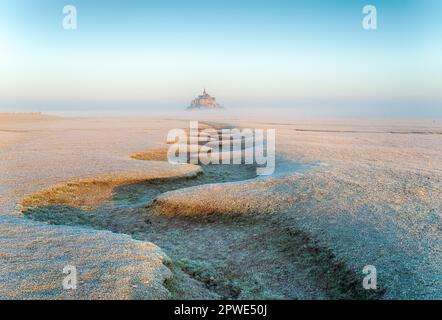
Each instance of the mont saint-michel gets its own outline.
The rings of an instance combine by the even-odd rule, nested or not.
[[[205,89],[204,89],[202,94],[200,95],[196,98],[192,100],[190,106],[187,107],[187,110],[196,110],[201,109],[199,110],[212,109],[222,109],[223,107],[217,103],[216,99],[207,93]]]

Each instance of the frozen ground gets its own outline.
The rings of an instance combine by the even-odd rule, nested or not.
[[[157,151],[165,139],[168,128],[188,127],[185,121],[141,119],[47,119],[0,121],[0,182],[1,242],[0,296],[6,298],[63,298],[66,293],[61,290],[62,266],[66,261],[76,261],[93,275],[85,278],[84,291],[77,291],[75,298],[177,298],[182,297],[195,298],[239,297],[301,298],[442,298],[441,260],[442,164],[442,129],[438,122],[403,123],[361,122],[244,122],[228,119],[224,121],[244,127],[277,129],[278,175],[270,178],[197,186],[164,193],[169,187],[152,195],[157,200],[148,207],[149,228],[135,218],[137,229],[129,231],[118,223],[118,216],[111,216],[114,223],[84,219],[79,226],[54,226],[21,218],[17,204],[29,195],[73,179],[112,175],[120,177],[119,189],[113,199],[99,198],[106,209],[106,201],[129,201],[117,195],[137,194],[139,187],[124,187],[124,177],[136,175],[146,180],[156,177],[173,177],[194,172],[196,167],[177,168],[162,162],[130,159],[128,155],[151,148]],[[365,296],[360,290],[365,265],[377,266],[379,290],[374,296]],[[143,213],[142,205],[137,211],[116,211],[134,217]],[[300,171],[297,163],[315,164],[310,169]],[[145,241],[152,241],[172,257],[172,262],[156,247]],[[130,234],[136,241],[125,235],[94,230],[96,228]],[[113,210],[98,210],[99,215],[84,215],[96,219]],[[83,207],[79,209],[89,213],[91,208]],[[127,179],[127,185],[139,180]],[[52,215],[48,222],[57,224]],[[94,264],[88,263],[93,254]],[[83,201],[87,192],[78,198]]]
[[[161,121],[125,121],[113,119],[55,119],[42,116],[28,117],[0,115],[0,140],[2,144],[0,151],[0,260],[0,298],[9,299],[15,298],[22,299],[33,298],[56,299],[66,298],[85,299],[107,299],[168,298],[171,294],[163,287],[163,282],[172,275],[164,263],[169,260],[157,246],[149,243],[136,241],[125,235],[83,228],[54,226],[23,219],[17,205],[24,196],[67,181],[99,175],[108,176],[130,177],[128,182],[155,177],[167,177],[192,173],[198,168],[190,166],[171,167],[165,163],[150,163],[132,160],[128,154],[154,144],[155,139],[161,141]],[[73,265],[78,267],[80,285],[77,291],[62,290],[63,268],[67,265]]]

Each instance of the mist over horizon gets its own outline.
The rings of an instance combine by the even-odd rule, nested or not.
[[[435,118],[442,118],[442,44],[442,24],[437,14],[442,11],[442,4],[437,1],[370,1],[377,9],[377,29],[369,31],[362,28],[364,1],[316,1],[313,6],[310,1],[277,1],[270,3],[245,0],[208,3],[200,0],[159,2],[131,0],[123,3],[112,1],[102,4],[81,0],[74,2],[78,12],[78,30],[64,30],[62,26],[64,1],[50,0],[34,3],[19,1],[0,1],[0,111],[39,112],[81,114],[102,113],[125,114],[181,111],[204,88],[231,112],[245,113],[258,110],[289,116]]]
[[[277,103],[266,103],[256,104],[246,103],[242,105],[222,103],[224,110],[186,110],[188,103],[184,102],[181,104],[164,102],[152,103],[96,102],[66,103],[37,103],[21,104],[11,103],[8,107],[0,106],[0,112],[39,112],[48,114],[74,116],[94,116],[98,115],[125,116],[145,115],[168,116],[225,116],[258,118],[269,117],[273,119],[284,118],[290,119],[315,117],[320,118],[341,119],[363,118],[374,119],[378,118],[395,119],[442,119],[442,104],[430,101],[423,104],[414,101],[392,102],[372,102],[368,101],[332,103],[318,102],[302,102],[289,104]]]

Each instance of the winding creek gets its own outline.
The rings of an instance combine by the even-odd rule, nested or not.
[[[242,181],[256,178],[256,167],[252,165],[208,165],[202,166],[202,173],[192,178],[178,178],[156,179],[120,186],[113,190],[112,198],[91,209],[87,209],[56,204],[48,206],[29,208],[22,213],[27,218],[57,225],[79,225],[89,228],[102,229],[131,235],[135,239],[155,243],[174,261],[169,267],[175,276],[165,284],[175,299],[315,299],[338,298],[377,298],[360,291],[352,274],[325,248],[320,247],[307,235],[286,226],[285,211],[274,214],[228,215],[217,214],[197,217],[163,216],[152,213],[152,204],[156,197],[166,192],[206,184]],[[222,197],[222,194],[214,194],[213,197]]]

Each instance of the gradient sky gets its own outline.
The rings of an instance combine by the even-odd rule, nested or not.
[[[295,111],[302,108],[334,115],[426,116],[442,118],[442,0],[335,1],[229,0],[203,1],[183,0],[139,1],[61,0],[0,0],[0,110],[71,111],[97,110],[102,111],[144,110],[155,108],[183,109],[204,87],[228,108],[262,107],[273,109],[283,108]],[[76,5],[78,12],[78,31],[67,31],[62,28],[62,7],[67,4]],[[367,31],[362,28],[362,9],[365,4],[374,4],[378,11],[378,31]]]

